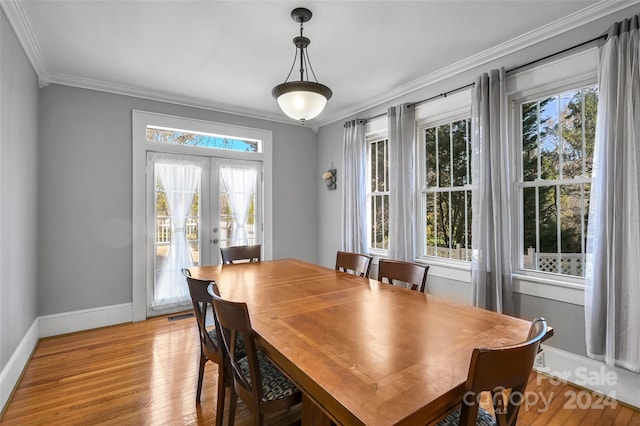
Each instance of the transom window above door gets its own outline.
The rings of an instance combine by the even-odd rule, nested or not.
[[[147,142],[155,143],[179,145],[205,147],[205,148],[220,149],[248,152],[262,152],[262,145],[260,140],[244,139],[222,135],[211,134],[157,126],[148,125],[146,131],[146,138]]]

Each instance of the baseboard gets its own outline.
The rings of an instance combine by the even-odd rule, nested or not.
[[[33,352],[37,345],[39,337],[38,330],[38,325],[39,319],[36,318],[7,363],[0,373],[0,408],[0,413],[2,413],[13,392],[13,391],[30,359]]]
[[[610,367],[601,362],[555,348],[543,345],[543,366],[535,366],[535,370],[550,376],[564,380],[581,388],[587,389],[615,399],[618,401],[640,409],[640,375],[621,368]],[[589,399],[584,394],[582,400]]]
[[[132,303],[121,304],[88,309],[43,316],[39,317],[39,337],[46,337],[80,331],[128,322],[132,322]]]
[[[36,319],[21,341],[8,362],[0,373],[0,413],[2,413],[29,360],[40,338],[112,325],[131,322],[132,318],[132,303],[123,303],[125,304],[114,305],[42,316]]]

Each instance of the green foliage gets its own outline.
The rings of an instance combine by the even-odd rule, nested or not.
[[[555,96],[541,99],[523,104],[521,112],[522,138],[522,175],[524,182],[590,177],[593,164],[596,113],[598,97],[597,88],[587,88]],[[442,191],[429,192],[426,201],[426,240],[429,247],[455,248],[458,243],[464,247],[465,239],[470,243],[471,203],[471,191],[454,190],[469,183],[470,120],[463,120],[446,125],[436,126],[425,130],[426,171],[425,184],[432,189],[446,189]],[[589,184],[575,184],[544,184],[524,189],[523,206],[524,234],[524,252],[529,247],[537,247],[536,234],[539,239],[539,252],[581,253],[588,208]]]
[[[540,100],[523,105],[521,118],[522,128],[522,151],[523,181],[532,181],[537,179],[539,174],[541,179],[568,179],[590,176],[593,164],[595,128],[598,95],[596,87],[573,92]],[[536,247],[536,232],[539,238],[539,252],[548,253],[581,253],[584,238],[583,231],[586,227],[586,215],[588,211],[589,184],[573,184],[553,185],[549,184],[531,188],[525,188],[523,194],[524,252],[530,247]],[[583,225],[583,211],[585,216],[585,222]],[[561,225],[558,231],[558,219]],[[558,239],[562,245],[558,248]],[[582,209],[583,202],[586,207]]]
[[[461,188],[469,183],[470,159],[470,120],[466,119],[430,128],[425,130],[426,172],[426,183],[428,187],[443,189],[456,188],[452,191],[439,191],[428,194],[426,202],[426,241],[428,247],[455,248],[459,243],[462,247],[471,242],[470,230],[471,222],[471,192]]]

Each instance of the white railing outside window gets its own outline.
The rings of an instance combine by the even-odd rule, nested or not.
[[[526,269],[576,276],[584,276],[584,255],[579,253],[536,253],[534,248],[529,247],[526,254],[523,257],[523,267]]]
[[[471,251],[471,188],[470,175],[471,125],[468,117],[458,120],[448,121],[435,125],[424,125],[419,128],[423,157],[420,162],[422,181],[421,185],[422,205],[422,227],[424,231],[421,255],[458,260],[470,261]]]
[[[157,245],[168,245],[171,240],[171,222],[169,216],[158,216],[156,219],[156,236],[155,241]],[[222,215],[220,223],[221,241],[222,244],[229,243],[231,238],[233,223],[230,215]],[[187,238],[190,243],[198,242],[198,234],[199,228],[197,216],[189,216],[186,221],[186,227]],[[246,224],[248,239],[248,244],[256,244],[255,224]]]
[[[584,276],[583,262],[586,251],[586,237],[594,146],[595,125],[598,95],[597,87],[591,86],[533,99],[522,100],[519,107],[520,143],[520,176],[517,184],[520,203],[520,261],[523,268],[532,270],[580,277]]]
[[[158,216],[156,219],[156,238],[155,240],[157,244],[169,244],[171,240],[171,221],[169,216]],[[186,226],[185,224],[187,239],[190,242],[198,240],[198,216],[188,216],[186,220]]]

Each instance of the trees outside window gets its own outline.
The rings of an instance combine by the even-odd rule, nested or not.
[[[470,159],[471,139],[470,118],[462,119],[420,129],[424,155],[423,162],[422,202],[424,238],[423,247],[423,255],[470,261],[471,251],[471,200]]]
[[[389,247],[389,147],[388,138],[375,138],[368,141],[368,192],[367,196],[368,200],[368,245],[370,250],[385,255]]]
[[[584,261],[589,204],[589,198],[595,134],[595,126],[598,96],[597,87],[585,87],[542,98],[524,101],[520,104],[521,150],[521,175],[518,183],[522,215],[521,256],[521,266],[526,269],[584,277]]]

